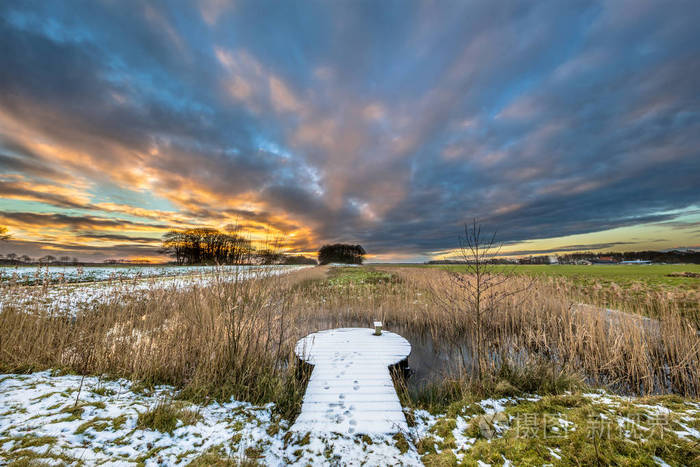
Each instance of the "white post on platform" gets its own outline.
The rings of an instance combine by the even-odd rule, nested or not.
[[[382,334],[382,322],[380,321],[374,321],[374,326],[375,330],[374,335],[379,336]]]

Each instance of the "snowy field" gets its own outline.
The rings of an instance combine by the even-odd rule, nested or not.
[[[28,310],[75,314],[79,310],[101,302],[116,300],[124,296],[130,296],[150,290],[170,288],[174,290],[197,286],[206,286],[218,280],[225,281],[252,279],[275,275],[285,274],[314,266],[297,265],[293,266],[245,266],[215,267],[175,267],[172,274],[164,274],[164,268],[119,268],[121,276],[108,275],[109,271],[117,268],[94,268],[90,275],[101,279],[95,282],[60,282],[48,283],[44,286],[13,286],[0,289],[0,311],[6,303],[20,304]],[[49,271],[49,274],[57,274],[57,271]],[[78,277],[86,277],[76,273]],[[134,274],[128,275],[128,270]]]
[[[274,417],[272,404],[261,407],[233,400],[223,404],[213,403],[206,406],[196,406],[181,402],[180,410],[188,415],[189,425],[180,420],[171,434],[138,425],[139,413],[144,413],[172,397],[173,388],[162,386],[147,394],[135,392],[128,380],[100,381],[94,377],[86,377],[78,398],[81,381],[80,376],[52,376],[48,371],[29,375],[0,375],[0,462],[27,459],[55,464],[71,463],[80,460],[89,464],[109,462],[124,465],[143,463],[147,465],[186,465],[203,453],[209,451],[237,459],[254,459],[266,465],[317,465],[342,460],[342,464],[398,465],[420,465],[420,460],[415,450],[396,446],[396,441],[390,438],[353,438],[336,435],[314,437],[300,435],[296,439],[286,436],[290,422]],[[416,430],[426,429],[427,417]]]
[[[129,465],[141,462],[147,465],[187,465],[205,452],[220,458],[253,459],[265,465],[423,465],[418,450],[429,455],[449,455],[467,463],[478,439],[496,443],[507,441],[506,433],[525,420],[519,410],[538,404],[546,405],[555,400],[535,396],[482,400],[468,405],[453,415],[431,415],[424,411],[405,410],[413,425],[401,436],[386,436],[289,434],[291,422],[277,418],[272,404],[257,406],[233,400],[226,403],[196,406],[183,401],[173,401],[174,389],[165,385],[146,393],[125,380],[107,381],[92,377],[82,378],[74,375],[52,376],[49,371],[28,375],[0,374],[0,463],[33,460],[57,465],[82,461],[88,464],[107,463],[115,465]],[[624,436],[631,442],[647,436],[655,429],[654,420],[671,414],[671,410],[662,404],[621,397],[598,391],[575,396],[561,396],[557,399],[578,397],[592,408],[594,418],[624,429]],[[684,402],[663,428],[669,437],[694,443],[700,442],[700,432],[697,428],[700,406],[697,402]],[[549,419],[550,446],[545,446],[551,459],[556,462],[563,454],[556,442],[568,433],[585,430],[563,405]],[[164,403],[175,404],[180,414],[171,431],[156,430],[140,421],[139,416]],[[655,464],[666,465],[663,457],[653,456]],[[496,465],[514,465],[505,456]]]
[[[21,284],[35,284],[49,282],[85,282],[134,279],[154,277],[171,277],[201,275],[209,275],[216,272],[228,274],[238,271],[250,271],[280,268],[284,266],[223,265],[225,266],[106,266],[102,267],[58,266],[45,266],[41,267],[29,266],[0,266],[0,281],[11,280]]]

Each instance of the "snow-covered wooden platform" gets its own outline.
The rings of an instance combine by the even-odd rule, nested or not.
[[[385,331],[379,336],[374,335],[374,330],[365,328],[341,328],[313,333],[298,341],[295,350],[298,357],[314,366],[303,402],[301,413],[292,427],[296,432],[331,432],[347,434],[361,433],[366,434],[389,434],[407,430],[406,420],[392,382],[389,366],[404,360],[410,353],[411,347],[408,341],[397,334]]]

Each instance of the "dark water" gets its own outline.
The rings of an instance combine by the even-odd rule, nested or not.
[[[442,381],[447,377],[458,374],[460,368],[471,368],[471,357],[466,340],[460,345],[440,343],[435,341],[430,333],[420,333],[406,326],[384,326],[383,330],[402,335],[411,345],[411,352],[408,358],[408,366],[411,370],[405,375],[409,389],[418,389],[428,384]],[[308,333],[335,328],[351,327],[372,328],[372,323],[361,320],[320,319],[308,323]]]
[[[432,383],[440,383],[471,371],[473,363],[469,335],[461,339],[442,340],[434,337],[428,332],[422,332],[408,326],[395,325],[384,323],[384,330],[396,333],[408,340],[412,347],[408,360],[409,372],[404,372],[409,391],[418,390]],[[498,369],[505,360],[510,365],[517,368],[526,368],[533,364],[546,362],[546,366],[554,371],[560,371],[560,360],[556,349],[549,349],[546,353],[538,353],[522,344],[504,343],[499,350],[485,355],[485,361]],[[594,385],[603,385],[616,392],[626,395],[637,395],[640,391],[630,381],[615,375],[608,376],[600,373],[588,374],[582,373],[584,382]],[[329,317],[306,322],[308,333],[342,327],[353,327],[372,328],[372,322],[338,317]],[[660,370],[653,382],[653,388],[649,387],[653,393],[680,392],[666,371]],[[646,321],[641,324],[649,325]]]

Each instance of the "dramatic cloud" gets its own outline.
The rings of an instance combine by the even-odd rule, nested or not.
[[[477,216],[507,244],[635,227],[638,240],[592,239],[560,244],[556,252],[587,245],[631,248],[668,237],[660,247],[698,243],[700,184],[700,38],[693,1],[531,2],[235,1],[206,0],[198,2],[1,2],[0,20],[0,221],[12,229],[14,242],[41,249],[89,250],[91,255],[158,255],[155,240],[169,227],[237,225],[258,242],[281,235],[289,251],[310,252],[325,242],[356,241],[381,258],[426,258],[454,247],[461,223]],[[512,252],[554,250],[523,247]]]

